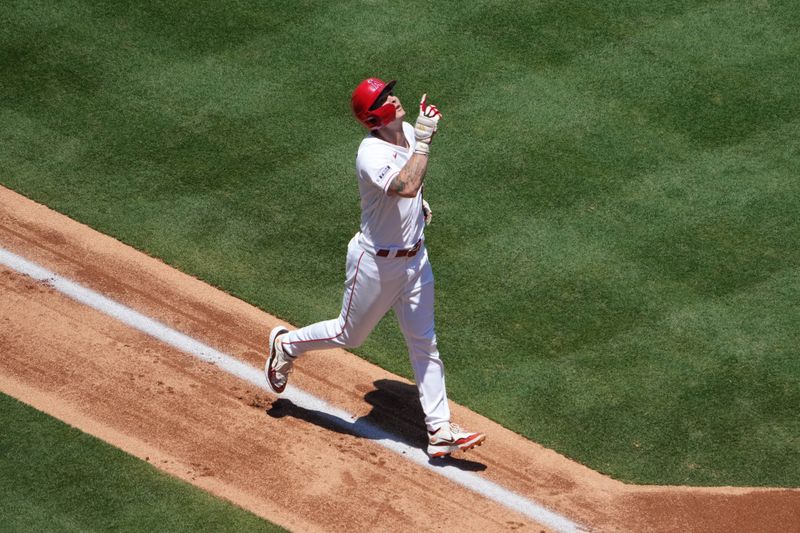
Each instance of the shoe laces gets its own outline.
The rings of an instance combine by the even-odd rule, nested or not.
[[[451,436],[464,432],[462,428],[456,424],[452,423],[448,423],[446,426],[442,426],[441,429],[445,429],[449,430]],[[430,434],[431,438],[441,438],[441,433],[437,431],[436,434]]]
[[[277,365],[276,363],[276,368],[281,368],[281,372],[285,374],[289,374],[294,372],[294,362],[290,359],[286,357],[281,357]]]
[[[284,374],[288,374],[293,372],[294,360],[286,354],[281,349],[277,354],[274,366],[275,370]]]

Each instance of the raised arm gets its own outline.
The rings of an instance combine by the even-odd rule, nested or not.
[[[427,103],[427,95],[423,95],[420,105],[420,112],[415,125],[415,137],[416,143],[415,152],[398,174],[393,179],[388,188],[390,194],[396,194],[400,196],[412,198],[416,196],[422,186],[427,170],[430,145],[432,139],[438,128],[438,122],[442,115],[434,105]]]

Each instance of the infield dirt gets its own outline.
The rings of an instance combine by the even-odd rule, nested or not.
[[[297,531],[503,530],[544,531],[544,527],[365,438],[338,428],[321,415],[276,397],[66,297],[48,285],[0,265],[0,387],[2,391],[189,482],[283,526]],[[522,437],[461,406],[451,404],[455,421],[489,434],[485,445],[446,463],[495,482],[595,531],[784,531],[800,529],[800,489],[650,487],[627,485],[602,475]],[[0,246],[252,365],[261,367],[269,329],[281,322],[271,315],[0,186]],[[414,385],[342,350],[309,354],[297,365],[292,384],[409,442],[424,447],[425,431]]]

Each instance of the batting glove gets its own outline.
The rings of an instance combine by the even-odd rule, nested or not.
[[[433,214],[431,209],[430,206],[427,201],[423,199],[422,201],[423,207],[422,206],[423,211],[424,219],[426,225],[429,225],[431,223]]]
[[[428,154],[431,141],[438,128],[438,122],[442,116],[437,107],[427,102],[427,94],[424,94],[420,102],[420,113],[416,121],[415,128],[415,134],[416,144],[415,153]]]

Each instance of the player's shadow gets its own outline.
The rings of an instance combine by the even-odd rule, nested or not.
[[[368,439],[388,439],[424,450],[427,445],[427,433],[424,424],[424,415],[421,408],[416,386],[394,380],[382,379],[374,382],[375,390],[368,392],[364,398],[373,408],[369,413],[353,421],[344,419],[329,413],[301,407],[284,398],[278,398],[266,412],[272,418],[293,417],[316,425],[326,430]],[[436,467],[451,466],[467,471],[484,471],[487,465],[474,461],[448,456],[444,458],[429,459],[429,464]]]

